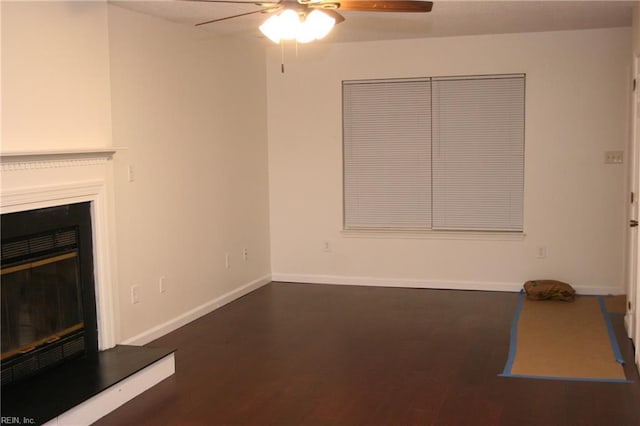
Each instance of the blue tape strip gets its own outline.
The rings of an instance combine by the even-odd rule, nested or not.
[[[614,329],[607,310],[604,298],[602,296],[598,296],[599,306],[600,304],[601,311],[607,330],[609,336],[610,342],[616,361],[620,364],[624,365],[625,363],[624,359],[622,355],[616,338]]]
[[[572,381],[583,382],[595,382],[618,383],[633,383],[633,381],[625,379],[615,379],[583,378],[570,377],[548,376],[517,375],[509,374],[499,374],[498,376],[504,377],[515,378],[531,379],[552,380]]]
[[[517,344],[517,335],[519,318],[523,308],[525,296],[524,290],[520,290],[519,299],[511,326],[510,337],[510,343],[507,362],[506,363],[505,368],[501,376],[511,376],[511,370],[515,359]]]

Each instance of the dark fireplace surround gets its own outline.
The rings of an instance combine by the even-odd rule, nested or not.
[[[1,364],[3,388],[45,371],[68,360],[82,356],[93,358],[98,356],[98,336],[93,261],[91,203],[85,202],[60,206],[3,214],[1,218],[2,240],[2,294],[0,300],[2,304],[2,357]]]

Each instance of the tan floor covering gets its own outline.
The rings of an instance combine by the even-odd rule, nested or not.
[[[516,355],[510,374],[517,375],[543,376],[594,379],[625,379],[623,367],[616,362],[609,338],[606,326],[597,297],[578,297],[575,302],[545,301],[544,302],[525,300],[519,319]]]
[[[626,313],[626,295],[618,295],[605,298],[605,302],[607,309],[610,313],[619,313],[623,314]]]

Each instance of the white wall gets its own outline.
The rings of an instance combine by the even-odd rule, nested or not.
[[[11,2],[3,1],[1,5],[2,11],[2,152],[103,148],[111,145],[110,87],[109,78],[109,57],[106,1],[95,2]]]
[[[112,232],[115,228],[115,215],[113,203],[112,164],[106,157],[48,156],[42,154],[65,151],[108,151],[111,144],[111,112],[109,66],[109,51],[106,1],[80,2],[0,2],[2,25],[2,133],[0,148],[1,154],[38,153],[39,157],[15,157],[3,158],[0,176],[0,207],[3,212],[25,210],[90,200],[93,204],[94,250],[94,266],[98,307],[104,313],[101,317],[99,344],[102,349],[115,345],[112,293],[115,270],[110,254],[116,250]]]
[[[264,67],[264,47],[246,42],[206,38],[201,30],[156,19],[109,5],[109,24],[114,145],[118,150],[115,159],[120,321],[120,338],[139,342],[158,335],[214,306],[218,298],[237,292],[239,287],[268,281],[270,271],[266,121],[266,77]],[[131,304],[131,285],[139,285],[141,303]],[[159,278],[166,277],[167,293],[159,293]],[[134,182],[128,182],[128,166],[133,166]],[[230,269],[225,269],[225,252],[230,254]],[[248,261],[242,260],[242,250],[247,247]]]
[[[270,271],[266,129],[266,92],[263,47],[244,42],[206,38],[200,30],[129,12],[103,2],[19,2],[2,2],[2,153],[90,150],[118,146],[113,162],[99,167],[109,202],[107,209],[115,304],[116,342],[142,343],[268,281]],[[96,178],[93,168],[75,167],[71,169],[49,169],[56,181],[35,182],[22,171],[2,174],[2,190],[55,184],[60,185]],[[141,303],[130,304],[130,286],[139,285]],[[159,294],[159,277],[166,277],[167,293]],[[127,182],[127,166],[134,166],[135,182]],[[230,254],[230,269],[224,267],[225,252]],[[248,248],[248,261],[242,261],[242,249]]]
[[[632,38],[633,42],[633,52],[636,54],[640,54],[640,1],[636,1],[633,11]]]
[[[2,152],[96,149],[115,145],[115,184],[117,224],[115,253],[117,263],[118,341],[126,341],[196,313],[247,285],[265,282],[272,267],[276,277],[336,281],[369,277],[391,284],[408,280],[408,284],[504,288],[534,277],[555,277],[582,287],[621,289],[624,227],[624,167],[603,165],[603,151],[624,149],[626,136],[625,107],[630,31],[624,29],[350,44],[301,46],[297,57],[288,49],[285,75],[280,74],[280,50],[270,50],[265,68],[263,47],[239,41],[205,38],[200,31],[130,12],[102,2],[2,2]],[[347,238],[340,232],[342,220],[340,83],[341,79],[487,73],[526,72],[528,76],[525,240],[506,241],[417,238]],[[141,303],[130,304],[130,285],[139,285]],[[537,245],[548,246],[548,259],[534,259]],[[167,293],[158,293],[158,279],[166,276]],[[133,165],[135,182],[127,182],[127,166]],[[249,249],[249,261],[241,261],[243,247]],[[230,253],[231,268],[225,269],[224,254]],[[322,251],[324,240],[331,242],[331,253]]]
[[[289,49],[285,54],[286,74],[280,74],[281,52],[276,48],[269,50],[267,64],[272,271],[274,279],[325,282],[500,289],[517,289],[526,279],[553,278],[565,281],[586,292],[623,292],[625,212],[625,166],[604,164],[604,151],[625,149],[627,138],[627,94],[631,32],[628,28],[599,30],[464,37],[332,45],[317,44],[299,47],[298,58]],[[341,81],[347,79],[483,74],[492,73],[527,73],[526,112],[525,237],[520,240],[482,238],[468,239],[422,237],[414,238],[344,235],[342,224]],[[537,246],[547,246],[548,257],[536,259]],[[323,252],[323,241],[330,241],[331,252]]]

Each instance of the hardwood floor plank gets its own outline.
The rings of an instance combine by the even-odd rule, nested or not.
[[[626,368],[634,383],[594,383],[520,379],[499,377],[507,358],[511,322],[517,301],[517,293],[458,291],[272,283],[153,342],[148,346],[176,348],[176,374],[99,421],[97,425],[369,425],[564,425],[640,425],[640,384],[636,370],[630,364]],[[631,361],[633,348],[624,333],[621,316],[613,320],[624,356]]]

